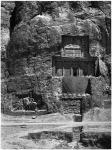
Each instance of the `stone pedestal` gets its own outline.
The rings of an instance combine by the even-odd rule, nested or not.
[[[73,141],[75,141],[79,142],[80,140],[80,134],[82,130],[82,127],[80,126],[76,127],[73,127],[72,131],[73,133]]]
[[[73,136],[74,148],[77,148],[78,150],[79,146],[78,144],[80,140],[80,135],[82,131],[82,126],[77,126],[79,127],[74,127],[72,128]]]
[[[76,126],[78,127],[74,127],[72,128],[73,136],[73,141],[75,144],[74,143],[74,148],[77,149],[79,148],[78,142],[80,141],[80,135],[82,131],[82,126]],[[74,114],[73,117],[73,121],[76,122],[82,122],[82,115],[80,114]]]

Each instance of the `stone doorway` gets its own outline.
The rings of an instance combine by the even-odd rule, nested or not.
[[[73,76],[83,76],[84,74],[83,75],[83,70],[81,68],[75,67],[73,69]]]

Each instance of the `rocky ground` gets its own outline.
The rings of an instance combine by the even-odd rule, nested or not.
[[[2,137],[2,145],[1,143],[2,148],[9,149],[27,149],[46,148],[50,149],[58,147],[63,148],[63,146],[70,148],[73,148],[69,145],[68,147],[67,144],[68,144],[67,141],[52,139],[40,139],[39,142],[37,137],[33,139],[34,140],[28,138],[28,135],[31,133],[39,133],[43,131],[56,131],[57,133],[61,131],[62,132],[71,132],[72,134],[72,127],[74,126],[78,126],[78,123],[73,124],[72,116],[73,114],[62,115],[58,113],[53,113],[55,114],[48,114],[39,116],[38,115],[36,119],[32,119],[32,117],[31,115],[27,116],[23,115],[24,116],[14,116],[2,114],[2,125],[1,129]],[[87,122],[86,117],[87,119],[87,113],[86,115],[83,122],[81,123],[79,123],[79,125],[83,124],[84,126],[84,128],[83,128],[85,132],[103,132],[110,133],[111,129],[110,119],[110,109],[102,110],[104,109],[100,110],[100,117],[104,119],[102,123],[95,122],[95,121],[95,117],[97,122],[98,121],[96,116],[93,117],[94,119],[91,123],[90,120],[87,120],[90,122]],[[35,141],[36,138],[36,143]],[[71,145],[73,144],[72,142]],[[81,144],[80,147],[81,149]],[[105,119],[106,117],[106,121]],[[108,121],[107,119],[108,117]]]

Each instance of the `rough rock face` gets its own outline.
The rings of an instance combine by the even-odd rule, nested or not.
[[[1,90],[1,95],[2,103],[4,107],[9,108],[10,104],[11,106],[11,102],[10,100],[12,99],[8,98],[12,96],[9,94],[8,96],[7,91],[7,82],[3,82],[5,81],[4,78],[5,80],[8,76],[8,74],[6,62],[6,50],[8,43],[10,39],[10,20],[11,14],[14,8],[15,4],[14,2],[3,2],[2,0],[1,5],[1,77],[2,81],[1,86],[2,87]]]
[[[42,50],[46,51],[46,49],[51,49],[52,52],[57,52],[61,43],[61,35],[66,34],[74,34],[72,35],[81,34],[88,34],[90,39],[91,43],[95,41],[100,40],[103,47],[104,47],[105,49],[109,42],[105,43],[106,42],[108,38],[105,40],[106,35],[106,31],[103,30],[106,28],[105,16],[102,12],[102,10],[104,6],[102,3],[100,4],[102,9],[98,9],[99,5],[99,3],[95,4],[87,2],[87,3],[82,2],[76,3],[78,4],[71,3],[67,3],[62,5],[59,3],[55,4],[51,2],[45,4],[45,10],[46,12],[42,12],[42,7],[44,3],[34,2],[17,2],[16,1],[14,10],[12,14],[11,20],[16,24],[14,25],[13,23],[13,31],[11,28],[11,39],[8,46],[7,53],[8,58],[12,63],[13,58],[16,57],[25,57],[22,55],[28,55],[28,56],[33,53],[35,56],[39,53],[43,54]],[[73,4],[78,8],[80,5],[81,11],[79,8],[79,12],[81,12],[81,16],[78,16],[78,12],[77,14],[72,12],[71,10],[73,6]],[[57,7],[58,8],[59,16],[55,18],[55,21],[53,18],[51,14],[56,12],[54,11]],[[109,4],[105,4],[108,5],[109,8]],[[83,19],[81,18],[83,15]],[[13,66],[12,64],[11,69]],[[43,15],[39,15],[42,14],[43,13]],[[86,12],[88,11],[89,13]],[[89,15],[90,12],[90,17]]]
[[[11,35],[15,27],[16,26],[22,21],[24,22],[29,20],[34,17],[34,16],[39,14],[39,7],[38,2],[29,2],[25,1],[27,2],[17,1],[19,2],[15,2],[15,6],[11,16],[10,24],[11,28],[10,29]]]
[[[6,77],[5,72],[6,74],[6,65],[4,61],[6,61],[3,59],[6,59],[6,50],[8,43],[10,39],[10,20],[11,14],[14,8],[15,4],[14,2],[2,2],[1,5],[1,60],[2,58],[1,66],[1,70],[2,74],[1,72],[1,77],[4,77],[2,78]]]
[[[7,70],[6,61],[6,50],[8,43],[10,39],[10,20],[11,14],[14,8],[15,4],[14,2],[3,2],[2,0],[1,5],[1,78],[6,78],[8,74]]]
[[[14,2],[2,2],[1,5],[1,38],[2,36],[1,43],[1,47],[2,45],[1,50],[4,51],[6,50],[6,45],[7,47],[8,42],[10,39],[10,20],[11,14],[14,8],[15,4]]]
[[[110,24],[109,20],[110,14],[108,10],[110,10],[110,3],[106,3],[102,2],[103,3],[81,2],[23,2],[19,1],[17,2],[2,2],[2,10],[1,8],[2,16],[2,51],[5,51],[7,46],[6,56],[3,55],[3,59],[2,65],[4,69],[3,71],[3,76],[9,76],[8,81],[4,82],[7,84],[7,90],[9,93],[14,92],[21,92],[25,90],[32,90],[38,89],[38,82],[40,85],[40,90],[45,92],[52,93],[49,89],[46,89],[47,85],[47,79],[52,77],[52,58],[55,54],[60,53],[60,49],[62,40],[62,35],[68,34],[75,35],[89,35],[90,43],[90,51],[93,47],[93,55],[95,54],[93,46],[91,47],[92,43],[99,42],[104,49],[110,51],[110,47],[109,43],[110,39]],[[57,88],[54,89],[54,93],[57,92],[58,86],[61,81],[57,80]],[[55,79],[51,79],[53,85]],[[105,18],[108,18],[107,21],[105,21]],[[6,59],[4,57],[8,59],[6,64]],[[43,86],[45,88],[43,91]]]

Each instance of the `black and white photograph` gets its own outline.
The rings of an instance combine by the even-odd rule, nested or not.
[[[1,140],[0,149],[19,149],[23,150],[26,149],[31,150],[36,149],[44,150],[59,149],[63,150],[67,149],[72,150],[111,149],[111,1],[35,1],[10,1],[1,1],[1,66]]]

